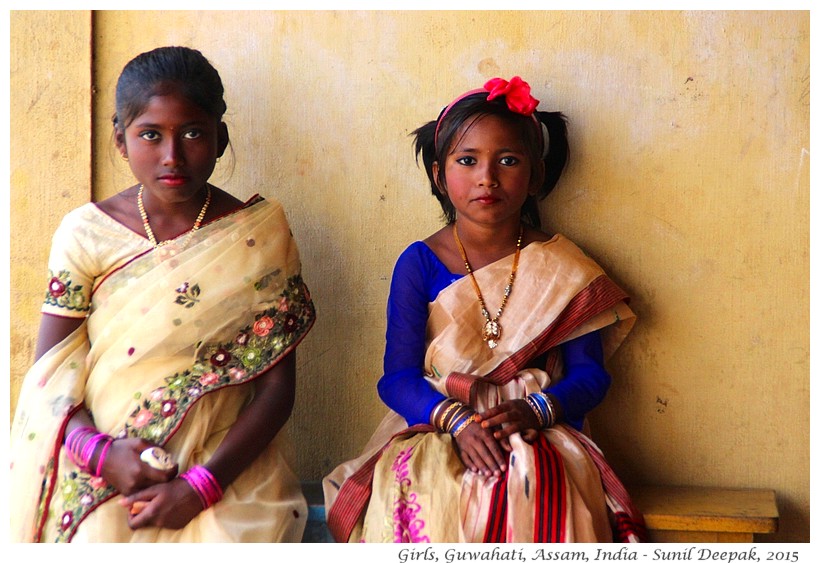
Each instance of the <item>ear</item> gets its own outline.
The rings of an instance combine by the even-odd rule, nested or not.
[[[220,122],[218,126],[218,134],[217,138],[218,142],[218,147],[217,156],[218,158],[222,157],[229,143],[229,135],[227,126],[224,122]]]
[[[121,128],[114,124],[114,137],[115,145],[123,158],[127,158],[127,149],[124,132]]]
[[[433,161],[432,166],[431,164],[432,179],[436,187],[443,195],[447,195],[446,185],[442,185],[442,184],[439,180],[439,174],[440,170],[438,161]]]

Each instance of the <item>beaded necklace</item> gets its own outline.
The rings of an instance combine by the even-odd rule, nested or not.
[[[453,225],[453,233],[455,241],[465,265],[481,307],[481,312],[486,320],[482,333],[484,341],[488,344],[489,348],[494,349],[497,345],[497,341],[501,338],[502,331],[500,320],[502,313],[513,287],[518,266],[524,229],[522,223],[516,245],[516,250],[509,279],[504,291],[503,299],[495,317],[491,318],[486,306],[484,299],[466,254],[466,252],[460,240],[455,222]]]
[[[139,211],[147,237],[154,247],[159,247],[170,243],[174,239],[169,239],[162,242],[158,243],[150,226],[148,217],[144,207],[143,198],[143,191],[144,187],[140,183],[137,196],[137,203]],[[196,219],[192,228],[188,233],[182,245],[183,249],[187,245],[193,235],[199,228],[204,218],[211,200],[211,192],[210,185],[206,185],[206,198],[203,206],[199,214]]]

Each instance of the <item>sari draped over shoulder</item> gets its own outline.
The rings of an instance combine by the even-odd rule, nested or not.
[[[125,509],[115,499],[119,494],[101,478],[90,475],[72,463],[62,448],[66,423],[77,408],[86,407],[100,431],[115,437],[141,437],[164,447],[179,465],[180,473],[194,465],[206,463],[253,395],[253,382],[291,352],[312,327],[316,313],[302,277],[299,254],[280,203],[258,197],[241,209],[203,226],[184,244],[183,237],[159,248],[143,247],[142,251],[121,260],[94,280],[86,322],[75,332],[40,358],[25,377],[12,427],[11,496],[12,541],[179,542],[220,541],[300,541],[308,511],[291,464],[292,451],[282,431],[225,491],[223,500],[198,514],[184,529],[143,528],[135,531],[128,528]],[[69,279],[61,273],[51,280],[60,289],[49,297],[73,309],[83,309],[83,299],[77,292],[71,301],[59,300],[72,293]],[[81,208],[79,227],[93,233],[95,224],[106,222],[101,211]]]
[[[499,477],[488,477],[466,470],[454,448],[454,438],[422,423],[409,428],[403,417],[391,411],[384,419],[358,458],[338,466],[323,482],[329,527],[337,541],[395,542],[589,542],[640,541],[645,535],[643,519],[596,445],[586,435],[563,423],[542,431],[535,443],[527,444],[518,433],[511,436],[508,469]],[[593,331],[601,331],[605,359],[611,356],[634,324],[634,315],[627,305],[627,295],[588,257],[567,239],[559,235],[544,243],[532,243],[522,250],[514,288],[503,314],[503,336],[493,350],[482,339],[482,315],[469,277],[462,278],[442,290],[429,308],[424,369],[428,383],[442,394],[472,405],[479,413],[507,399],[523,398],[560,380],[563,369],[559,344]],[[512,255],[474,272],[488,302],[499,302],[513,261]]]

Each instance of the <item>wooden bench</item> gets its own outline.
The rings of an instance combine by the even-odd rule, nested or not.
[[[650,542],[689,543],[753,542],[755,535],[777,532],[779,517],[773,490],[659,486],[628,486],[628,490],[634,502],[645,518]],[[326,525],[322,491],[320,482],[304,482],[303,487],[309,506],[308,522],[302,542],[333,542]]]
[[[650,542],[714,543],[719,542],[754,542],[754,534],[765,534],[777,532],[779,517],[774,490],[695,487],[654,486],[629,486],[628,490],[635,504],[643,514],[647,526]]]

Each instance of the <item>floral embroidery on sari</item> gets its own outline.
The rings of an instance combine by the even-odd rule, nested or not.
[[[45,297],[45,303],[54,306],[74,311],[88,311],[90,307],[86,296],[83,292],[83,285],[73,285],[71,278],[71,273],[66,270],[61,270],[56,274],[49,270],[49,282]]]
[[[185,282],[175,290],[178,295],[175,300],[176,304],[182,305],[186,308],[190,308],[200,301],[199,299],[201,292],[199,284],[190,285],[189,282]]]
[[[392,465],[392,469],[395,473],[395,484],[397,491],[397,497],[394,504],[393,519],[393,529],[394,543],[429,543],[429,537],[421,534],[425,524],[424,520],[418,517],[421,510],[416,493],[410,492],[411,481],[408,476],[408,461],[412,455],[415,448],[411,447],[401,451]]]
[[[256,315],[254,322],[247,325],[228,341],[214,343],[203,347],[196,362],[189,368],[165,378],[165,385],[146,394],[134,397],[139,401],[117,438],[140,437],[161,445],[181,423],[188,409],[204,394],[229,386],[245,383],[264,372],[289,350],[310,327],[315,316],[313,303],[300,275],[295,275],[288,279],[280,298],[274,299],[275,305]],[[61,482],[63,486],[63,512],[56,524],[59,528],[56,541],[69,541],[84,517],[97,506],[115,494],[116,490],[103,480],[72,469]],[[281,310],[280,303],[283,298],[290,304],[287,310]]]

